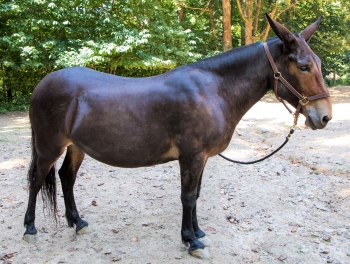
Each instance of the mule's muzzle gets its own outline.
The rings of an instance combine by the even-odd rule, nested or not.
[[[329,124],[327,123],[333,118],[331,116],[325,115],[322,119],[322,123],[325,125]]]
[[[313,130],[322,129],[326,127],[328,123],[332,118],[332,117],[328,115],[324,115],[322,118],[318,118],[314,116],[310,115],[308,115],[305,122],[305,125],[309,127]]]

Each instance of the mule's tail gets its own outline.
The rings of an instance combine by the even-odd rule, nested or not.
[[[43,185],[39,188],[41,188],[42,197],[44,206],[44,210],[46,208],[49,214],[53,214],[56,222],[58,221],[57,214],[57,201],[56,199],[57,195],[55,166],[53,165],[49,172],[46,176]],[[37,151],[35,145],[35,138],[33,128],[32,131],[32,138],[31,143],[32,151],[32,155],[28,173],[28,190],[31,190],[31,185],[33,184],[37,177],[37,164],[38,156]]]

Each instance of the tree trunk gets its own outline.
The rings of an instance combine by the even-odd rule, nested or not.
[[[266,27],[260,36],[260,38],[262,42],[266,42],[266,38],[267,39],[270,28],[270,24],[268,22],[266,26]],[[274,19],[275,17],[278,6],[278,2],[276,2],[276,3],[271,13],[270,12],[270,17]]]
[[[216,30],[213,11],[211,0],[209,3],[209,8],[210,22],[212,29],[213,42],[215,43],[215,50],[219,50],[218,49],[216,38]]]
[[[255,15],[254,20],[253,29],[253,33],[252,34],[254,38],[257,32],[259,20],[259,16],[261,7],[261,0],[257,0],[256,7]]]
[[[12,102],[13,98],[12,92],[10,88],[8,88],[7,91],[7,102]]]
[[[178,21],[181,22],[182,22],[184,17],[185,9],[182,3],[183,2],[179,2],[178,4],[180,8],[180,10],[178,12]]]
[[[245,45],[248,45],[254,42],[253,37],[253,10],[254,4],[253,0],[247,0],[246,3],[246,7],[247,7],[246,11],[245,30]]]
[[[334,69],[333,72],[333,86],[337,85],[336,84],[336,69]]]
[[[231,22],[231,5],[230,0],[222,0],[223,10],[223,50],[226,51],[232,48],[232,41]]]

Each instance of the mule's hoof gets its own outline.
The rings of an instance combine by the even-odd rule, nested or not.
[[[38,240],[37,234],[24,234],[23,239],[25,241],[28,243],[33,244],[37,242]]]
[[[210,247],[211,245],[211,240],[206,236],[203,237],[198,239],[201,243],[203,243],[205,247]]]
[[[84,227],[80,229],[80,230],[76,232],[78,235],[87,234],[92,232],[92,229],[88,227],[90,226],[84,226]]]
[[[208,259],[210,258],[210,254],[208,250],[205,247],[204,249],[199,249],[188,252],[193,256],[201,259]]]

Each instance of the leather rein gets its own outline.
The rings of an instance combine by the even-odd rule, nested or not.
[[[263,43],[263,46],[274,74],[274,88],[273,90],[277,100],[281,102],[286,108],[294,117],[293,125],[290,129],[290,131],[282,145],[271,153],[260,159],[252,161],[245,162],[241,161],[233,160],[221,154],[217,154],[227,160],[234,163],[245,164],[253,164],[264,160],[270,157],[284,147],[284,146],[289,140],[291,136],[294,132],[296,127],[301,108],[307,104],[312,100],[315,100],[328,97],[330,96],[329,92],[324,93],[306,97],[298,92],[293,86],[286,81],[282,75],[278,70],[276,65],[269,50],[267,43]],[[298,105],[294,113],[288,106],[285,102],[278,94],[278,83],[279,81],[295,95],[299,100]]]

